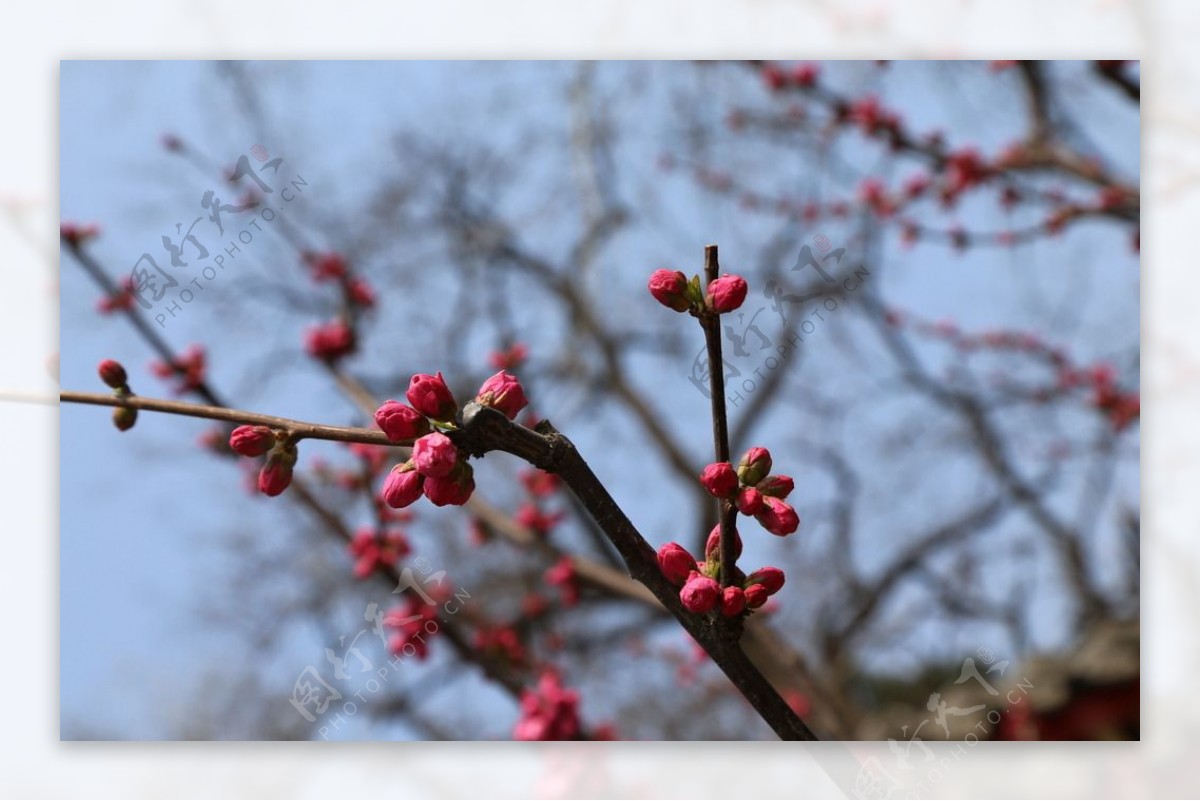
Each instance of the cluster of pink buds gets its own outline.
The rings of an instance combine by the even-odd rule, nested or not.
[[[382,532],[370,526],[358,528],[348,547],[349,551],[355,560],[354,573],[357,578],[365,579],[377,570],[384,570],[394,567],[397,561],[412,552],[407,538],[402,531],[396,530]]]
[[[809,88],[815,85],[819,74],[819,69],[817,65],[809,63],[801,63],[789,69],[785,69],[779,65],[769,64],[763,67],[761,71],[764,82],[771,91],[780,91],[790,88]]]
[[[323,362],[334,363],[353,353],[356,348],[356,339],[353,329],[342,318],[333,320],[310,328],[305,332],[305,350],[310,356]]]
[[[573,606],[577,604],[580,596],[579,580],[572,559],[568,556],[563,556],[556,563],[546,570],[544,577],[546,583],[558,588],[562,595],[562,602],[564,606]]]
[[[177,382],[172,391],[178,395],[197,389],[203,385],[206,377],[206,351],[200,344],[192,344],[187,347],[183,353],[179,355],[171,362],[156,360],[151,362],[150,369],[155,376],[164,380],[175,378]]]
[[[695,315],[705,312],[721,314],[734,311],[744,303],[748,290],[747,282],[740,276],[727,274],[715,279],[702,290],[700,277],[696,275],[689,280],[682,272],[660,269],[652,274],[648,283],[649,290],[653,297],[665,306],[679,312],[688,312]]]
[[[773,535],[784,536],[793,533],[799,526],[799,518],[793,507],[784,501],[794,488],[793,478],[785,475],[771,475],[772,459],[768,450],[758,446],[746,451],[736,469],[728,462],[713,463],[706,467],[699,478],[707,491],[715,497],[730,501],[743,515],[752,516]]]
[[[271,497],[279,495],[290,485],[298,456],[296,447],[283,432],[278,432],[265,425],[243,425],[236,428],[231,432],[229,442],[230,449],[241,456],[255,458],[266,455],[266,460],[259,473],[257,485],[260,492]]]
[[[128,377],[125,368],[117,361],[110,359],[105,359],[98,364],[98,373],[102,381],[113,390],[113,394],[120,398],[128,397],[132,393],[128,385]],[[120,431],[126,431],[130,429],[136,424],[138,413],[136,408],[122,406],[113,408],[112,420],[115,427]]]
[[[672,542],[660,547],[657,556],[659,568],[668,581],[680,588],[680,599],[687,610],[702,615],[717,609],[725,617],[734,617],[748,610],[760,609],[784,584],[784,573],[776,567],[764,567],[749,575],[741,584],[722,588],[715,578],[720,572],[720,526],[712,530],[706,543],[706,559],[698,562],[682,545]],[[742,545],[740,538],[735,530],[735,558],[741,555]]]
[[[516,665],[523,665],[526,661],[526,651],[517,631],[513,626],[497,626],[478,629],[475,633],[474,640],[475,646],[478,650],[501,657],[509,663]]]
[[[390,441],[399,444],[413,443],[412,458],[392,469],[384,483],[381,498],[392,508],[406,508],[423,495],[437,506],[466,504],[474,490],[473,470],[465,457],[442,430],[451,431],[455,428],[459,406],[440,372],[435,375],[419,374],[412,376],[406,395],[408,404],[389,399],[377,409],[374,420]],[[495,408],[512,420],[528,404],[521,386],[515,377],[502,370],[484,382],[475,399],[478,404]]]
[[[401,606],[394,608],[383,616],[381,625],[396,631],[389,639],[388,648],[393,654],[424,660],[428,654],[428,643],[426,638],[436,634],[439,629],[436,613],[437,606],[426,603],[417,597],[408,597]]]
[[[582,734],[578,710],[579,697],[576,691],[564,688],[557,673],[548,669],[540,676],[536,689],[523,691],[520,700],[520,718],[513,729],[513,739],[520,741],[557,741],[578,739]]]

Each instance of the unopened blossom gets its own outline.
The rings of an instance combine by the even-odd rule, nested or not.
[[[369,308],[374,306],[376,302],[376,296],[374,291],[370,284],[363,279],[359,278],[354,278],[349,281],[346,286],[346,295],[348,300],[352,303],[360,307]]]
[[[411,552],[411,548],[406,537],[399,531],[392,531],[381,534],[373,527],[363,527],[357,530],[348,547],[350,552],[355,558],[354,572],[356,577],[360,579],[366,578],[378,569],[394,566],[397,561]]]
[[[161,379],[177,378],[177,382],[172,391],[177,395],[200,388],[204,383],[206,375],[206,352],[202,345],[191,344],[170,363],[157,360],[151,362],[150,369],[155,376]]]
[[[747,586],[754,584],[760,585],[767,591],[768,595],[773,595],[781,589],[785,580],[784,572],[778,568],[768,566],[755,571],[748,576],[746,580]]]
[[[502,370],[511,370],[520,367],[528,357],[528,346],[520,342],[512,344],[508,349],[491,352],[489,360],[493,367]]]
[[[685,583],[692,572],[696,571],[696,559],[682,546],[673,541],[662,546],[657,553],[657,561],[660,569],[665,577],[675,586],[679,586]]]
[[[752,584],[744,588],[744,596],[747,608],[752,609],[756,609],[760,608],[768,601],[770,593],[768,593],[765,587],[760,584]]]
[[[402,509],[412,504],[422,495],[424,478],[415,468],[411,461],[396,466],[385,479],[381,493],[382,500],[390,507],[394,509]]]
[[[778,536],[785,536],[794,532],[799,526],[799,518],[793,507],[780,499],[767,496],[764,500],[764,507],[755,517],[767,531]]]
[[[330,252],[308,254],[307,258],[313,278],[317,283],[340,279],[347,274],[347,263],[344,257],[338,252]]]
[[[690,309],[691,301],[687,296],[688,278],[680,271],[661,269],[654,272],[649,279],[648,288],[653,297],[663,305],[678,312],[682,312]]]
[[[742,484],[748,486],[755,486],[769,475],[772,465],[771,455],[766,448],[758,447],[752,447],[744,454],[737,467],[737,473]]]
[[[70,245],[77,246],[99,235],[100,229],[98,225],[94,223],[82,224],[68,221],[60,224],[60,237]]]
[[[520,479],[526,490],[532,497],[545,497],[551,495],[558,490],[560,483],[559,477],[555,474],[534,468],[523,470],[520,474]]]
[[[396,632],[390,637],[388,645],[390,651],[397,656],[414,657],[418,660],[423,660],[428,656],[429,639],[440,630],[436,618],[436,606],[412,596],[406,598],[402,605],[392,609],[382,616],[382,625]]]
[[[259,491],[264,494],[273,497],[282,493],[291,483],[294,465],[297,459],[297,455],[294,447],[284,446],[278,446],[269,453],[266,462],[259,473],[258,484]]]
[[[412,460],[418,472],[428,478],[439,478],[447,476],[454,470],[458,460],[458,450],[447,436],[437,431],[418,438],[412,447]]]
[[[502,412],[511,420],[515,420],[518,413],[528,405],[528,401],[517,378],[502,370],[483,383],[475,399],[477,403],[494,408]]]
[[[680,591],[680,598],[684,606],[688,611],[701,614],[706,613],[714,609],[718,603],[721,595],[721,589],[715,580],[694,572],[688,579]]]
[[[739,512],[748,516],[753,516],[759,513],[762,509],[764,505],[764,497],[756,488],[750,487],[745,487],[739,490],[735,498],[735,504]]]
[[[728,498],[734,493],[738,486],[738,476],[729,462],[718,462],[706,466],[700,476],[700,480],[705,489],[713,496],[719,498]]]
[[[730,617],[736,616],[746,609],[746,599],[743,589],[739,587],[731,586],[723,588],[720,600],[720,609],[723,616]]]
[[[517,511],[514,516],[514,521],[536,534],[543,537],[552,531],[562,519],[562,513],[548,513],[541,510],[534,503],[524,503]]]
[[[138,413],[137,408],[127,407],[117,407],[113,409],[112,418],[114,425],[119,431],[126,431],[132,428],[136,424]]]
[[[98,373],[104,383],[111,388],[116,389],[127,388],[127,374],[125,368],[117,361],[110,359],[103,359],[98,366]]]
[[[311,356],[325,362],[335,362],[352,353],[356,346],[354,333],[350,326],[342,320],[338,319],[308,329],[305,335],[305,350]]]
[[[472,468],[465,462],[461,462],[451,474],[441,477],[426,477],[423,483],[423,490],[426,497],[436,506],[456,505],[461,506],[469,500],[475,488]]]
[[[719,560],[720,534],[720,526],[719,524],[711,530],[706,542],[705,554],[707,559],[712,560]],[[740,558],[743,546],[740,537],[735,527],[733,531],[734,551],[734,559]]]
[[[748,290],[747,282],[740,276],[726,274],[712,281],[708,286],[706,296],[707,305],[712,310],[718,313],[726,313],[736,310],[744,303]]]
[[[453,419],[459,407],[439,371],[436,375],[416,374],[412,376],[406,396],[410,404],[420,413],[434,420],[445,421]]]
[[[563,556],[556,563],[546,570],[544,578],[547,583],[558,588],[562,594],[562,598],[564,606],[574,606],[578,601],[580,592],[578,579],[573,560],[568,556]]]
[[[775,497],[781,499],[786,499],[794,488],[794,481],[791,477],[783,475],[771,475],[759,482],[756,486],[757,491],[763,495]]]
[[[427,434],[430,430],[430,425],[426,417],[412,407],[394,400],[388,399],[376,411],[374,415],[375,422],[391,442],[406,442]]]
[[[535,690],[525,690],[520,697],[520,718],[514,727],[513,738],[520,741],[557,741],[578,739],[582,733],[578,710],[578,692],[564,688],[557,673],[553,671],[546,671],[541,676]]]
[[[275,445],[276,441],[275,433],[270,427],[261,425],[242,425],[235,428],[231,433],[229,439],[229,448],[238,454],[247,457],[255,457],[263,455]]]
[[[512,664],[521,665],[526,661],[526,652],[516,629],[511,626],[498,626],[500,627],[478,629],[475,634],[475,647],[479,650],[498,654]]]

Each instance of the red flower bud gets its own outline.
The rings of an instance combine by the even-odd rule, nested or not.
[[[430,426],[426,417],[408,405],[392,400],[388,400],[376,410],[374,417],[376,423],[391,442],[402,442],[412,440],[429,432]]]
[[[415,470],[411,460],[393,468],[385,479],[381,493],[381,497],[388,506],[395,509],[405,508],[413,503],[421,496],[423,487],[424,477]]]
[[[654,298],[664,305],[678,312],[682,312],[690,309],[691,303],[686,294],[688,281],[683,272],[660,269],[653,273],[648,284],[649,289]]]
[[[751,573],[746,582],[747,585],[758,585],[764,588],[768,595],[773,595],[779,591],[785,582],[785,577],[783,571],[775,567],[765,567]]]
[[[108,386],[114,389],[119,389],[126,388],[127,382],[127,374],[124,367],[116,361],[111,359],[105,359],[99,363],[98,368],[99,375],[104,383]]]
[[[762,526],[771,533],[780,536],[785,536],[795,531],[799,526],[799,518],[792,506],[777,498],[766,496],[764,502],[764,507],[755,517]]]
[[[414,444],[412,451],[412,459],[418,472],[428,478],[440,478],[449,475],[454,469],[458,461],[458,451],[450,439],[443,434],[434,432],[418,439]]]
[[[743,590],[738,587],[731,586],[723,589],[720,601],[721,613],[727,617],[732,617],[741,613],[746,607],[746,598]]]
[[[112,418],[113,422],[116,428],[121,431],[126,431],[130,429],[135,425],[137,418],[137,409],[129,407],[118,407],[113,409]]]
[[[701,483],[710,494],[718,498],[727,498],[735,492],[738,486],[738,477],[730,463],[726,462],[719,462],[708,465],[700,476]]]
[[[412,376],[406,396],[410,404],[419,412],[430,418],[443,421],[453,419],[457,411],[457,404],[439,371],[435,376],[424,374],[417,374]]]
[[[258,484],[259,491],[271,497],[278,496],[288,487],[292,479],[294,465],[297,459],[297,454],[294,448],[276,447],[268,455],[267,461],[259,473]]]
[[[691,573],[695,570],[696,562],[689,552],[677,543],[671,542],[662,546],[657,553],[658,564],[664,576],[675,586],[679,586],[685,583]]]
[[[719,560],[720,526],[719,524],[713,528],[708,537],[706,543],[705,552],[707,560]],[[738,533],[735,528],[734,533],[734,558],[740,558],[742,551],[742,542]]]
[[[497,409],[506,415],[510,420],[514,420],[519,412],[529,404],[517,378],[502,370],[490,378],[481,386],[475,401],[484,406],[489,406]]]
[[[464,462],[452,474],[442,477],[426,477],[423,483],[423,491],[427,498],[436,506],[454,505],[459,506],[465,504],[473,492],[475,487],[472,467]]]
[[[748,586],[744,590],[744,596],[747,608],[752,609],[756,609],[761,607],[767,602],[769,595],[765,587],[760,584],[753,584]]]
[[[764,505],[763,495],[756,489],[752,487],[747,487],[740,490],[735,499],[735,503],[739,511],[743,514],[749,516],[753,516],[759,513],[762,509]]]
[[[229,440],[229,447],[237,454],[248,457],[257,457],[265,453],[275,445],[276,438],[272,429],[266,426],[241,425],[231,432]]]
[[[753,487],[769,475],[772,465],[771,455],[767,449],[760,447],[753,447],[746,452],[740,461],[737,469],[738,477],[744,485]]]
[[[735,310],[743,304],[748,291],[748,286],[745,280],[739,276],[726,274],[715,280],[708,285],[706,298],[709,308],[719,313],[727,313]]]
[[[310,356],[326,362],[333,363],[354,352],[356,345],[354,331],[343,320],[335,320],[307,329],[305,336],[305,347]]]
[[[717,582],[710,578],[694,572],[688,579],[680,591],[680,598],[684,606],[688,611],[701,614],[706,613],[715,608],[721,595],[721,590]]]
[[[771,496],[781,499],[785,499],[794,489],[794,482],[791,477],[783,475],[769,476],[758,483],[756,489],[764,495]]]

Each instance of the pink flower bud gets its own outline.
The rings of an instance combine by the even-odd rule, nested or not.
[[[732,617],[741,613],[746,607],[746,598],[743,590],[738,587],[731,586],[723,589],[720,601],[721,614],[727,617]]]
[[[355,334],[352,328],[343,321],[338,319],[307,329],[305,336],[305,347],[308,354],[322,361],[333,363],[353,353],[356,348]]]
[[[721,595],[721,589],[715,580],[694,572],[688,579],[680,591],[680,598],[685,608],[691,612],[701,614],[706,613],[715,608]]]
[[[758,483],[756,489],[764,495],[771,496],[781,499],[785,499],[794,489],[794,482],[791,477],[783,475],[775,475],[767,477]]]
[[[229,447],[237,454],[248,457],[256,457],[265,453],[275,445],[276,439],[273,430],[266,426],[241,425],[231,432],[229,440]]]
[[[731,464],[727,462],[719,462],[708,465],[703,471],[700,476],[701,483],[710,494],[718,498],[726,498],[732,495],[738,487],[738,477]]]
[[[99,363],[98,368],[99,375],[104,383],[108,386],[114,389],[121,389],[127,386],[127,374],[124,367],[117,361],[110,359],[105,359]]]
[[[383,484],[381,495],[384,502],[390,507],[396,509],[404,508],[412,504],[421,496],[423,487],[424,477],[415,470],[411,460],[395,467],[389,473]]]
[[[744,485],[753,487],[769,475],[772,465],[771,455],[767,449],[760,447],[752,447],[744,454],[739,463],[737,470],[739,478]]]
[[[745,280],[739,276],[726,274],[715,280],[708,285],[706,298],[708,307],[718,313],[727,313],[735,310],[743,304],[748,291],[748,286]]]
[[[459,507],[468,501],[475,488],[472,468],[464,462],[452,474],[443,477],[425,478],[423,485],[424,495],[436,506],[455,505]]]
[[[289,449],[281,447],[275,447],[269,454],[266,462],[259,474],[258,483],[259,491],[271,497],[278,496],[288,487],[292,479],[294,465],[297,459],[297,455],[294,448]]]
[[[519,412],[529,404],[517,378],[502,370],[483,383],[477,395],[476,400],[480,405],[493,407],[505,414],[510,420],[514,420]]]
[[[435,420],[452,420],[456,413],[457,404],[445,382],[440,371],[434,376],[423,374],[417,374],[412,376],[406,396],[410,404],[420,413]]]
[[[412,460],[420,473],[428,478],[440,478],[448,475],[453,471],[458,459],[458,451],[450,439],[443,434],[435,432],[421,437],[414,443],[412,451]]]
[[[705,550],[706,558],[713,561],[719,560],[720,528],[719,524],[712,529],[707,539]],[[740,558],[742,551],[742,542],[738,533],[735,528],[734,533],[734,558]]]
[[[752,609],[756,609],[762,607],[767,601],[770,595],[765,588],[760,584],[753,584],[748,586],[744,590],[744,596],[747,608]]]
[[[753,516],[759,513],[762,509],[764,505],[764,500],[762,494],[756,489],[752,487],[745,487],[739,491],[735,499],[735,503],[739,511],[743,514],[749,516]]]
[[[126,431],[130,429],[135,425],[137,418],[137,409],[129,407],[118,407],[113,409],[112,418],[113,422],[116,428],[121,431]]]
[[[690,309],[691,303],[686,294],[688,281],[683,272],[661,269],[654,272],[650,278],[648,285],[650,291],[654,298],[664,305],[678,312],[682,312]]]
[[[658,564],[664,576],[675,586],[679,586],[685,583],[691,573],[695,570],[696,562],[689,552],[677,543],[671,542],[662,546],[657,553]]]
[[[799,518],[793,507],[780,499],[767,496],[764,501],[764,507],[755,517],[767,531],[778,536],[785,536],[795,531],[799,526]]]
[[[779,591],[785,582],[785,577],[783,571],[775,567],[765,567],[751,573],[746,581],[747,585],[758,585],[764,588],[768,595],[773,595]]]
[[[388,400],[376,410],[374,417],[376,423],[391,442],[402,442],[412,440],[429,432],[430,426],[426,417],[408,405],[392,400]]]

